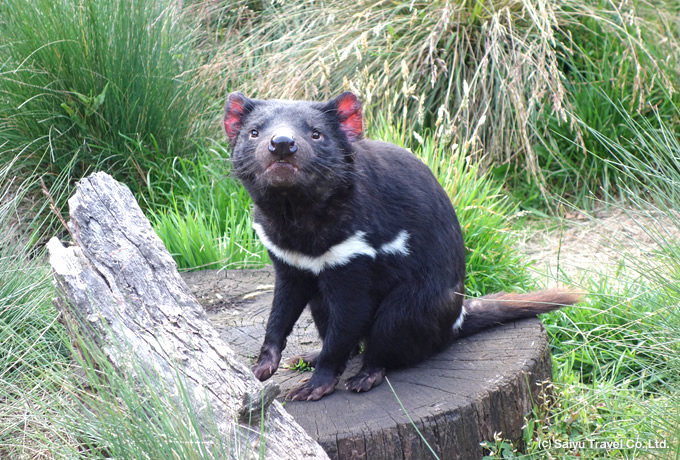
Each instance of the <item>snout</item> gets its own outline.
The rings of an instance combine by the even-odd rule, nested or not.
[[[269,186],[277,187],[290,187],[297,184],[297,176],[299,171],[298,164],[298,155],[294,155],[298,152],[298,145],[296,141],[294,132],[290,129],[283,127],[275,130],[272,135],[268,144],[267,149],[269,153],[269,158],[265,161],[267,165],[264,176]]]
[[[279,129],[272,136],[268,148],[270,153],[279,159],[283,159],[296,153],[298,148],[293,132],[287,129]]]

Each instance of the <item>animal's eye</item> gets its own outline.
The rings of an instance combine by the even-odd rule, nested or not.
[[[317,140],[321,138],[321,133],[316,129],[315,128],[312,132],[312,139],[313,139]]]
[[[259,135],[259,133],[257,129],[252,129],[250,132],[250,137],[253,138],[257,138]]]

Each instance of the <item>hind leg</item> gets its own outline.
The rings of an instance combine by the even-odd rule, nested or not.
[[[351,391],[358,392],[365,392],[382,383],[386,370],[384,367],[369,367],[363,366],[359,373],[349,379],[346,384],[346,388]]]
[[[428,293],[424,288],[419,291],[409,287],[407,293],[405,288],[397,288],[384,299],[379,308],[367,340],[363,364],[359,373],[348,380],[347,385],[348,390],[359,392],[367,391],[381,383],[387,368],[397,368],[415,364],[442,350],[453,338],[453,324],[460,315],[462,304],[462,296],[452,296],[448,289],[441,293]],[[413,298],[413,291],[422,293],[418,298]]]
[[[285,361],[288,366],[295,366],[301,361],[307,366],[312,367],[316,367],[321,350],[322,349],[318,349],[292,356]]]

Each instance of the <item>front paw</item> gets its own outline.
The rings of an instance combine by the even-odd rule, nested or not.
[[[263,381],[269,379],[278,368],[281,357],[281,352],[273,347],[262,347],[258,360],[252,367],[252,371],[258,380]]]
[[[334,377],[326,376],[320,376],[319,374],[315,373],[311,378],[302,380],[301,384],[290,391],[285,398],[288,400],[313,401],[319,400],[326,395],[333,393],[339,380],[339,376]]]

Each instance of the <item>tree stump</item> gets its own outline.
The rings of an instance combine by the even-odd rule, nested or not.
[[[359,370],[360,357],[355,357],[348,366],[335,392],[316,402],[285,402],[285,408],[308,433],[318,441],[332,459],[430,459],[435,458],[425,440],[440,459],[478,459],[484,455],[480,442],[494,439],[494,433],[502,432],[504,438],[521,443],[523,419],[540,396],[543,382],[551,378],[551,363],[546,333],[539,319],[528,319],[503,325],[455,342],[445,351],[413,368],[387,372],[387,377],[394,390],[386,382],[366,393],[356,394],[344,389],[345,380]],[[258,356],[273,295],[274,273],[268,268],[259,270],[206,271],[182,274],[185,280],[207,312],[210,319],[222,338],[245,360],[252,361]],[[288,340],[282,361],[291,356],[321,347],[310,313],[305,311]],[[308,374],[281,368],[272,378],[282,389],[281,397]],[[410,420],[414,421],[421,434],[416,431]]]
[[[260,451],[271,459],[327,459],[323,450],[293,419],[274,398],[276,393],[275,385],[261,385],[249,369],[221,339],[177,271],[176,265],[127,188],[103,173],[97,173],[79,181],[77,193],[69,200],[70,230],[76,246],[65,247],[54,237],[48,244],[51,264],[58,290],[66,299],[56,303],[71,332],[101,350],[118,372],[141,381],[155,382],[157,386],[150,391],[167,394],[179,405],[188,404],[196,418],[207,446],[227,446],[229,459],[258,458]],[[263,431],[260,426],[260,416],[264,412]]]

